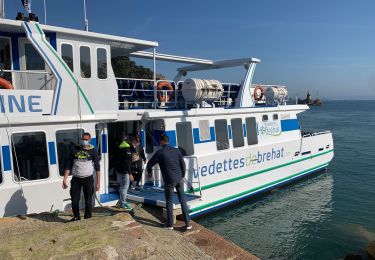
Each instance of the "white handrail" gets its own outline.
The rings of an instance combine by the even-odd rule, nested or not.
[[[184,158],[189,159],[195,159],[197,172],[198,172],[197,179],[198,177],[198,182],[200,197],[202,200],[202,192],[200,179],[200,175],[198,170],[199,168],[198,160],[197,156],[184,156]],[[193,181],[192,183],[194,183]]]
[[[131,78],[125,78],[117,77],[114,79],[119,80],[125,80],[140,81],[145,81],[152,82],[155,80],[151,79],[145,79]]]
[[[44,71],[37,71],[21,70],[6,70],[2,69],[1,68],[0,73],[6,72],[4,73],[21,73],[38,74],[49,75],[53,75],[53,73]]]

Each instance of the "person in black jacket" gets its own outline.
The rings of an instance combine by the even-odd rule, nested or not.
[[[144,150],[141,144],[140,145],[141,139],[141,137],[137,135],[132,141],[132,149],[133,147],[132,156],[132,174],[134,178],[135,189],[140,190],[142,189],[141,184],[142,175],[143,171],[143,163],[146,163],[146,158]]]
[[[119,207],[124,209],[131,210],[132,208],[129,203],[126,202],[127,194],[129,187],[131,176],[131,167],[132,149],[131,142],[130,138],[129,138],[124,135],[121,142],[117,146],[117,150],[115,158],[115,168],[117,175],[117,180],[119,184],[119,191],[120,197],[118,203],[117,203]]]
[[[185,171],[186,167],[183,157],[179,149],[169,146],[169,137],[165,134],[160,137],[160,143],[162,148],[157,151],[148,162],[147,167],[148,176],[152,178],[152,167],[158,163],[163,177],[164,183],[164,189],[166,202],[167,216],[167,221],[166,228],[173,229],[173,207],[172,200],[174,189],[176,188],[177,193],[180,204],[182,209],[183,215],[187,230],[191,229],[190,219],[187,204],[184,195],[184,184],[183,179],[185,175]]]
[[[94,181],[93,174],[96,170],[96,185],[95,190],[99,192],[100,186],[100,157],[96,149],[90,144],[91,138],[91,134],[86,132],[82,136],[81,145],[74,147],[71,154],[71,157],[66,161],[62,189],[68,189],[67,179],[70,173],[72,174],[70,193],[72,202],[72,208],[74,216],[70,221],[75,221],[80,220],[79,203],[81,192],[83,190],[85,201],[85,209],[84,218],[87,219],[92,217],[92,197],[94,193]]]

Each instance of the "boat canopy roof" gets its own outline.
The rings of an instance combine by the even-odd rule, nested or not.
[[[105,41],[109,42],[110,46],[116,49],[120,49],[124,50],[128,53],[150,49],[158,46],[158,42],[152,41],[141,40],[137,39],[118,36],[110,35],[81,30],[60,27],[48,25],[40,24],[40,28],[41,27],[45,33],[52,32],[81,37],[86,38],[92,40],[96,40]],[[22,22],[20,21],[5,19],[0,19],[0,31],[8,32],[13,33],[24,33],[22,26]]]
[[[258,63],[262,62],[258,59],[254,58],[239,58],[241,59],[222,60],[216,61],[212,61],[212,63],[210,64],[197,64],[180,68],[176,69],[181,72],[198,71],[204,70],[219,69],[232,67],[248,65],[251,63]]]

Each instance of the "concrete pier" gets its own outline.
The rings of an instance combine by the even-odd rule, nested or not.
[[[0,219],[0,259],[258,259],[256,256],[230,242],[213,232],[206,229],[193,221],[193,229],[189,231],[184,231],[184,225],[181,221],[177,221],[175,230],[168,230],[161,228],[162,224],[161,208],[146,207],[136,211],[133,215],[122,212],[111,214],[100,208],[95,209],[95,216],[91,219],[72,222],[67,222],[69,216],[47,214],[42,214]]]

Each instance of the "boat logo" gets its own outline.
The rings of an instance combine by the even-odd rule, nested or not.
[[[258,125],[258,132],[260,135],[264,135],[279,136],[281,133],[281,129],[280,124],[279,124],[275,122],[267,122],[262,124],[262,123]]]

